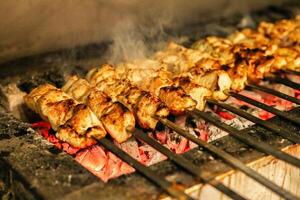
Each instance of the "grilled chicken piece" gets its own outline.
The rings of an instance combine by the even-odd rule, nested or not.
[[[105,128],[110,135],[114,139],[119,143],[123,142],[132,136],[131,132],[135,129],[135,121],[134,114],[127,108],[119,102],[112,102],[112,100],[107,94],[97,89],[95,87],[87,98],[87,105],[89,105],[93,111],[102,122]]]
[[[198,85],[208,89],[208,90],[212,91],[212,97],[218,100],[226,100],[228,96],[224,93],[228,90],[230,90],[232,83],[232,81],[228,73],[223,70],[214,70],[210,72],[204,73],[202,71],[200,67],[200,69],[194,68],[195,69],[191,70],[189,75],[191,79],[191,81],[197,84]]]
[[[112,109],[113,106],[115,102],[113,102],[111,98],[105,93],[101,91],[94,87],[92,88],[91,88],[88,96],[87,96],[85,101],[86,103],[96,115],[99,119],[107,112]]]
[[[96,144],[96,141],[92,138],[80,135],[77,134],[71,127],[67,126],[61,126],[56,135],[59,140],[66,142],[70,144],[74,147],[79,148],[85,148],[93,145]]]
[[[106,133],[102,124],[98,119],[97,117],[87,105],[81,104],[77,104],[73,110],[73,116],[67,121],[66,125],[68,125],[74,129],[79,135],[85,135],[88,137],[102,138],[105,137]]]
[[[108,85],[112,84],[116,82],[116,80],[120,80],[120,78],[113,66],[108,64],[104,64],[106,65],[103,65],[99,68],[94,68],[91,70],[90,70],[86,76],[86,78],[88,81],[92,86],[96,85],[100,83],[103,83]]]
[[[49,121],[53,129],[53,130],[57,130],[59,126],[64,125],[68,119],[69,120],[73,115],[73,110],[77,103],[66,94],[62,93],[62,91],[58,89],[52,89],[47,92],[40,97],[36,102],[37,110],[37,112],[44,120]]]
[[[257,30],[247,29],[249,28],[238,31],[237,31],[228,36],[228,39],[234,43],[235,44],[241,44],[248,47],[253,48],[255,48],[265,46],[269,46],[270,44],[270,39],[266,37],[262,34],[256,31]]]
[[[56,89],[53,85],[47,84],[40,86],[34,89],[30,92],[30,95],[26,95],[24,98],[25,101],[27,106],[32,110],[37,113],[38,113],[38,108],[36,107],[36,103],[39,98],[46,93],[51,90]]]
[[[87,81],[93,86],[95,86],[101,91],[103,91],[111,97],[113,101],[118,101],[118,97],[122,92],[131,87],[131,83],[127,80],[126,79],[122,79],[116,71],[113,66],[106,64],[104,65],[103,65],[99,68],[93,69],[89,71],[86,77]]]
[[[121,93],[118,97],[118,99],[128,107],[135,111],[137,118],[137,120],[140,126],[145,129],[155,129],[158,120],[154,118],[154,116],[165,117],[169,116],[169,110],[164,103],[162,103],[159,99],[155,97],[151,94],[147,92],[141,90],[137,87],[136,86],[132,86],[126,90]]]
[[[287,69],[296,71],[300,71],[300,51],[293,48],[279,47],[274,53],[274,62],[271,67],[271,71],[274,72],[281,69]]]
[[[282,69],[300,70],[300,55],[300,47],[299,42],[300,36],[300,26],[299,19],[295,20],[283,20],[276,23],[275,24],[264,22],[261,23],[258,29],[258,31],[249,29],[245,29],[239,32],[232,34],[229,38],[233,43],[247,47],[251,49],[260,49],[261,53],[260,54],[264,53],[265,58],[260,57],[256,59],[261,62],[267,58],[273,57],[273,63],[268,62],[268,65],[262,64],[258,69],[258,78],[261,78],[264,74],[260,74],[262,70],[265,74],[268,71],[273,72]],[[257,75],[257,71],[252,76],[252,80]],[[252,74],[250,70],[249,74]],[[271,65],[269,70],[269,65]],[[248,54],[248,58],[250,57]]]
[[[156,97],[147,92],[145,92],[139,97],[139,101],[137,103],[136,108],[136,112],[137,118],[141,127],[147,129],[155,129],[158,121],[154,116],[165,118],[169,115],[169,111],[167,107]]]
[[[148,89],[142,86],[147,85],[148,85],[150,80],[151,80],[158,75],[159,70],[163,69],[166,70],[167,66],[155,60],[147,59],[145,60],[136,60],[131,62],[121,63],[116,66],[116,71],[122,79],[126,79],[130,80],[131,83],[135,85],[139,85],[143,90]]]
[[[260,23],[258,28],[258,32],[270,38],[275,41],[278,41],[279,43],[287,39],[290,33],[298,27],[300,26],[299,21],[295,20],[281,20],[275,23],[262,22]]]
[[[135,86],[130,85],[130,87],[124,89],[117,97],[117,99],[125,105],[132,110],[135,110],[135,108],[137,104],[140,99],[140,98],[144,93],[145,92]]]
[[[267,56],[264,50],[263,49],[255,48],[253,49],[242,46],[237,46],[235,51],[236,51],[238,55],[238,59],[245,63],[247,66],[247,71],[248,77],[251,81],[255,81],[260,80],[267,74],[271,71],[271,67],[274,62],[274,57],[272,56]]]
[[[211,96],[212,96],[212,91],[195,83],[191,81],[192,80],[188,77],[184,77],[180,76],[182,77],[175,77],[173,80],[175,84],[176,85],[181,86],[185,91],[188,94],[197,102],[196,108],[200,110],[204,110],[205,106],[205,99]]]
[[[203,55],[201,60],[205,59],[212,60],[216,60],[218,61],[220,65],[229,65],[229,64],[234,62],[234,54],[232,51],[233,44],[228,40],[223,38],[215,37],[207,37],[207,38],[200,40],[196,42],[192,45],[192,49],[196,50],[199,53]],[[197,63],[198,63],[197,66],[201,66],[201,62],[204,62],[199,59]],[[213,68],[209,70],[212,70],[217,68]]]
[[[43,119],[49,121],[53,129],[53,130],[57,131],[56,136],[64,141],[68,142],[75,147],[82,148],[94,142],[93,137],[100,139],[106,136],[106,132],[101,122],[97,118],[91,110],[86,106],[77,102],[68,95],[60,90],[50,85],[46,84],[40,86],[33,90],[30,94],[26,95],[24,99],[26,104],[34,111],[38,113]],[[69,140],[64,137],[68,135],[72,136],[73,140]],[[81,140],[84,143],[80,143]]]
[[[106,129],[111,136],[113,138],[119,143],[121,143],[126,141],[133,135],[131,134],[134,130],[135,126],[135,119],[133,113],[128,110],[123,104],[116,102],[110,107],[111,108],[106,110],[104,115],[102,115],[101,120],[103,123]]]
[[[169,109],[172,114],[177,115],[181,115],[185,113],[185,111],[192,110],[196,107],[197,102],[191,98],[191,96],[186,93],[180,86],[167,86],[162,88],[161,88],[158,96],[166,105]]]
[[[76,76],[73,76],[69,77],[66,83],[62,88],[62,92],[63,91],[71,96],[77,101],[81,103],[86,103],[87,96],[89,95],[92,87],[90,85],[87,81]]]
[[[83,101],[92,110],[95,115],[103,124],[105,129],[118,143],[122,143],[131,137],[131,133],[134,129],[135,125],[135,119],[133,113],[126,108],[121,104],[117,102],[113,102],[111,98],[106,94],[95,87],[93,87],[85,80],[75,76],[73,76],[68,80],[63,89],[67,93],[72,96],[77,100],[77,98]]]
[[[106,92],[109,96],[114,98],[119,101],[136,114],[137,120],[139,124],[142,128],[149,129],[155,129],[158,120],[153,117],[156,116],[164,117],[168,116],[169,112],[167,108],[159,99],[148,93],[142,90],[131,84],[129,80],[122,80],[113,67],[108,65],[104,65],[103,68],[98,69],[88,73],[87,79],[101,90]],[[105,76],[101,75],[106,72],[107,70],[111,76]],[[106,85],[105,87],[102,85]]]
[[[247,72],[247,68],[246,64],[242,62],[234,66],[236,67],[231,68],[227,71],[229,75],[230,76],[232,81],[231,88],[234,91],[240,91],[244,89],[247,83],[247,76],[248,76]]]
[[[156,76],[150,80],[148,85],[146,85],[146,86],[149,91],[157,96],[159,96],[160,90],[161,88],[166,87],[172,85],[172,74],[169,72],[165,70],[158,70],[157,72],[157,76]]]
[[[145,85],[146,90],[158,97],[162,100],[169,109],[171,114],[177,115],[181,115],[185,113],[185,111],[194,109],[196,105],[196,101],[192,99],[190,95],[189,95],[179,86],[174,86],[174,85],[171,79],[171,73],[161,69],[157,71],[156,72],[156,77],[149,81],[149,85]]]
[[[187,71],[191,68],[194,67],[199,60],[205,57],[207,57],[207,55],[202,53],[203,52],[192,50],[194,49],[189,49],[182,46],[173,42],[170,42],[167,47],[164,51],[157,52],[154,58],[161,63],[167,66],[166,69],[171,72],[177,74],[182,73]]]

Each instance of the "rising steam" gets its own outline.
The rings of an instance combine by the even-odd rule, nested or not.
[[[152,54],[154,50],[163,48],[166,42],[170,40],[182,40],[182,38],[176,37],[176,34],[166,34],[165,30],[169,30],[172,28],[174,30],[179,27],[183,27],[188,24],[206,20],[210,18],[224,16],[239,12],[246,14],[251,10],[262,7],[269,2],[265,1],[254,1],[224,0],[213,0],[207,1],[191,0],[187,1],[177,0],[166,0],[138,1],[133,0],[126,3],[126,8],[122,10],[121,18],[117,22],[112,28],[111,38],[113,42],[106,57],[106,60],[113,63],[123,61],[137,59],[142,59]],[[110,8],[118,7],[117,12],[125,1],[120,0],[115,2]],[[276,1],[272,3],[277,3],[280,1]]]

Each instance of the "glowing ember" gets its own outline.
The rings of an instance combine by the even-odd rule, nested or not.
[[[59,141],[56,137],[54,133],[51,133],[51,127],[50,123],[41,121],[43,122],[38,122],[31,124],[31,127],[35,129],[38,129],[40,134],[50,142],[54,144],[57,148],[61,149],[67,152],[67,153],[72,155],[79,151],[81,149],[75,148],[71,146],[67,143]]]
[[[295,97],[299,99],[300,99],[300,90],[295,90]]]
[[[231,120],[235,118],[235,115],[232,114],[228,112],[224,111],[220,111],[216,113],[218,114],[218,115],[224,119],[229,120]]]

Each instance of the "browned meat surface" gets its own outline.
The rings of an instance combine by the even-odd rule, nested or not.
[[[78,77],[71,77],[67,82],[63,88],[66,92],[77,100],[77,98],[83,101],[92,111],[98,119],[102,122],[105,129],[109,134],[114,139],[119,143],[126,141],[130,137],[133,130],[135,126],[135,119],[133,113],[121,104],[117,102],[113,102],[111,98],[107,94],[100,90],[96,87],[92,87],[86,80]]]
[[[80,135],[79,135],[70,127],[66,126],[62,126],[58,131],[56,135],[59,140],[66,142],[70,144],[74,147],[81,148],[85,148],[90,146],[96,144],[96,141],[92,138]]]
[[[185,111],[189,110],[193,110],[196,106],[197,102],[191,98],[191,96],[186,94],[186,92],[179,86],[168,86],[160,89],[159,97],[166,105],[169,109],[172,114],[177,115],[181,115],[185,113]]]
[[[111,136],[113,138],[119,143],[121,143],[125,141],[131,137],[131,132],[134,131],[135,125],[135,119],[133,113],[128,110],[125,106],[120,103],[114,103],[110,109],[106,110],[104,115],[102,115],[101,120],[103,123],[106,129]]]
[[[147,129],[155,129],[156,126],[158,121],[157,119],[152,116],[164,117],[163,118],[168,116],[169,114],[169,109],[156,97],[155,97],[149,93],[145,92],[140,96],[140,98],[136,106],[136,112],[137,118],[141,127]]]
[[[74,147],[82,148],[88,146],[92,143],[94,143],[94,137],[99,139],[103,138],[107,134],[102,124],[90,109],[90,108],[83,104],[78,103],[67,94],[51,85],[46,84],[40,86],[32,91],[31,93],[25,96],[25,103],[34,111],[38,113],[44,120],[49,121],[53,129],[57,131],[56,135],[58,138],[70,143]],[[67,135],[70,135],[71,138],[67,139]]]
[[[48,92],[50,90],[56,89],[55,87],[49,84],[45,84],[47,85],[43,85],[36,88],[31,91],[30,95],[26,95],[24,98],[25,101],[28,107],[32,110],[36,112],[38,112],[36,105],[37,100],[44,94]]]
[[[192,80],[188,77],[184,77],[180,76],[182,77],[175,77],[174,80],[175,85],[181,86],[197,103],[196,108],[200,110],[203,110],[205,106],[205,99],[212,96],[212,91],[195,83],[191,81]]]
[[[139,124],[142,128],[149,129],[155,129],[158,120],[153,117],[157,115],[166,117],[169,113],[168,108],[164,107],[162,102],[157,98],[150,94],[131,84],[131,82],[127,79],[121,79],[114,68],[109,65],[104,65],[98,69],[93,69],[88,73],[87,78],[90,82],[92,84],[96,85],[98,89],[107,93],[114,100],[118,101],[123,104],[132,111],[136,113],[136,119]],[[104,75],[102,74],[108,72],[109,75]]]

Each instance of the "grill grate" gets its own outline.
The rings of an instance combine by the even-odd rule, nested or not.
[[[230,94],[231,96],[236,98],[245,102],[253,105],[264,110],[281,117],[290,121],[298,125],[300,125],[300,118],[299,120],[296,116],[292,116],[291,114],[283,112],[279,110],[272,107],[268,106],[253,99],[252,99],[240,94],[230,92]]]
[[[105,138],[99,140],[95,138],[99,143],[100,144],[110,151],[115,154],[124,161],[126,162],[149,179],[159,186],[172,196],[178,199],[193,199],[187,195],[181,190],[175,187],[175,185],[174,185],[163,178],[162,178],[156,174],[148,168],[140,163],[129,155],[124,151],[114,145],[112,142]]]
[[[294,89],[298,89],[297,90],[300,88],[300,84],[294,82],[284,78],[282,78],[278,76],[277,75],[274,79],[273,77],[268,78],[269,80],[277,82],[290,87]]]
[[[281,136],[295,143],[299,143],[300,141],[300,136],[284,128],[272,123],[260,119],[240,109],[238,109],[234,107],[227,104],[209,100],[209,102],[213,103],[234,113],[253,122]]]
[[[243,135],[243,130],[239,130],[231,126],[221,122],[218,119],[208,115],[206,113],[198,111],[196,116],[200,116],[205,120],[219,128],[229,133],[230,135],[244,143],[264,153],[271,155],[275,157],[291,164],[297,167],[300,167],[300,160],[288,154],[276,149],[264,142],[259,141],[256,139],[248,135],[248,136]],[[209,102],[213,102],[215,101],[211,101]]]
[[[248,88],[262,91],[281,98],[291,102],[295,103],[299,105],[300,104],[300,100],[296,98],[285,94],[262,86],[249,84],[250,85],[247,85],[246,89]]]
[[[239,170],[280,196],[286,199],[300,199],[284,189],[277,185],[247,166],[242,162],[223,150],[219,149],[212,144],[206,143],[190,134],[189,132],[181,128],[169,120],[161,118],[156,118],[163,124],[189,140],[190,140],[207,150],[212,154],[216,156],[234,168]],[[274,148],[266,143],[258,141],[252,137],[243,135],[243,130],[238,130],[226,124],[220,122],[216,119],[204,112],[198,110],[190,111],[191,115],[196,118],[200,117],[207,121],[224,130],[242,142],[262,152],[273,156],[297,167],[300,168],[300,160]],[[200,173],[199,169],[181,156],[177,155],[143,133],[139,132],[136,132],[132,134],[137,138],[145,142],[157,150],[165,155],[171,160],[192,174],[200,178],[205,183],[210,184],[217,189],[233,199],[246,199],[244,198],[221,183],[215,180],[208,180]],[[147,168],[131,157],[106,139],[98,140],[103,146],[114,153],[122,159],[158,185],[172,196],[179,199],[192,199],[181,191],[173,187],[171,183],[159,177]],[[208,102],[226,109],[268,129],[295,143],[300,143],[300,137],[296,134],[282,127],[260,119],[244,111],[224,103],[221,103],[214,100],[208,100]],[[261,103],[239,94],[235,93],[230,93],[230,95],[243,101],[251,104],[265,110],[279,115],[279,116],[298,124],[297,118],[292,115],[280,111]],[[283,97],[284,93],[276,92]]]
[[[148,136],[142,132],[138,131],[140,132],[135,132],[134,135],[136,138],[141,140],[145,142],[160,152],[167,156],[170,160],[174,162],[195,176],[199,177],[203,182],[209,184],[233,199],[246,199],[241,196],[224,185],[220,182],[214,179],[209,179],[205,177],[209,177],[208,176],[201,173],[201,169],[183,157],[173,153],[173,152],[168,149],[160,144],[160,143]]]

